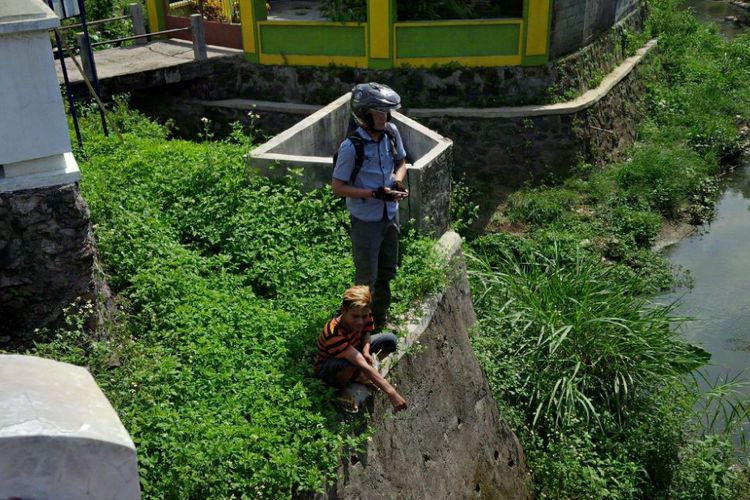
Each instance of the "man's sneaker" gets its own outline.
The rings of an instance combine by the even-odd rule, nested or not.
[[[356,400],[354,396],[345,389],[341,389],[343,390],[338,391],[336,398],[342,410],[347,413],[352,414],[356,414],[360,411]]]

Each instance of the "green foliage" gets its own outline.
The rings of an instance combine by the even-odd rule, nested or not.
[[[647,85],[647,118],[639,131],[639,141],[618,164],[603,166],[580,163],[571,177],[552,187],[529,187],[513,194],[497,217],[511,221],[521,235],[489,234],[471,242],[470,277],[479,323],[471,341],[502,412],[523,441],[538,498],[750,498],[748,472],[733,465],[731,434],[748,422],[749,410],[734,391],[735,381],[705,381],[693,385],[685,374],[705,363],[709,355],[678,338],[669,306],[648,303],[647,296],[671,285],[677,279],[667,262],[650,250],[665,220],[700,222],[710,219],[718,190],[717,177],[739,153],[744,139],[738,129],[750,120],[750,45],[745,37],[732,42],[721,39],[670,0],[653,0],[646,36],[659,36],[659,50],[642,69]],[[626,50],[641,44],[643,37],[625,33]]]
[[[147,12],[144,1],[140,0],[85,0],[86,17],[89,22],[97,20],[107,19],[128,14],[128,4],[133,3],[142,3],[145,16]],[[89,35],[93,43],[133,35],[132,21],[125,19],[92,26],[89,26]],[[81,29],[65,30],[64,34],[67,44],[71,47],[76,46],[75,33]],[[62,22],[63,26],[80,22],[80,18],[76,17]],[[111,47],[111,45],[97,46],[93,49],[98,50]],[[128,44],[133,42],[124,42]]]
[[[718,436],[708,436],[702,439],[691,442],[680,453],[679,466],[675,472],[674,478],[670,490],[670,498],[677,500],[710,499],[722,499],[741,498],[735,496],[734,485],[737,479],[737,474],[732,465],[733,459],[731,445],[725,440]]]
[[[526,420],[545,429],[572,426],[576,421],[593,422],[600,426],[603,413],[613,415],[619,420],[634,398],[651,390],[653,381],[677,377],[700,365],[703,360],[691,347],[678,341],[669,326],[676,320],[669,315],[669,309],[652,306],[644,299],[633,296],[630,282],[609,279],[609,269],[581,253],[565,256],[553,245],[546,254],[529,249],[493,256],[494,267],[487,262],[475,263],[471,276],[483,329],[498,331],[515,338],[512,352],[503,354],[524,359],[526,367],[520,379],[525,398]]]
[[[330,390],[312,375],[316,339],[322,325],[336,311],[341,292],[352,283],[353,270],[345,207],[326,190],[302,193],[295,175],[276,183],[257,175],[241,160],[252,144],[237,131],[226,142],[166,140],[167,130],[131,111],[119,100],[111,112],[123,132],[124,140],[103,137],[94,108],[83,113],[85,147],[80,156],[83,194],[90,207],[103,267],[123,309],[122,319],[107,338],[93,339],[85,332],[86,312],[71,315],[66,327],[51,333],[30,352],[87,366],[117,410],[137,445],[144,498],[289,498],[298,493],[316,491],[335,478],[338,456],[343,446],[357,446],[360,441],[349,437],[350,425],[337,419]],[[403,244],[403,266],[394,285],[396,310],[404,311],[422,294],[431,292],[443,279],[431,241],[409,234]]]
[[[531,189],[518,194],[514,193],[509,197],[507,214],[512,222],[524,222],[539,225],[543,225],[554,221],[575,205],[578,197],[574,192],[563,189]]]
[[[615,178],[624,195],[638,205],[643,205],[670,217],[676,217],[681,204],[688,199],[691,194],[697,191],[706,176],[715,173],[696,151],[675,144],[670,148],[666,148],[661,144],[646,144],[636,148],[630,159],[618,168]]]
[[[329,20],[339,22],[366,22],[367,18],[367,0],[321,0],[320,5],[320,10]]]
[[[429,20],[452,19],[468,19],[502,17],[520,17],[522,13],[522,2],[515,0],[493,0],[482,2],[478,2],[459,0],[399,0],[397,4],[398,20]]]
[[[473,2],[461,0],[398,0],[396,7],[399,21],[414,20],[467,19],[503,17],[522,17],[522,2],[518,0],[493,0],[477,5]],[[321,10],[329,20],[340,22],[363,22],[367,20],[367,0],[321,0]]]
[[[638,465],[625,457],[609,456],[598,451],[589,431],[573,428],[557,431],[556,438],[540,445],[539,449],[534,448],[529,457],[534,464],[535,482],[541,486],[538,492],[538,498],[571,498],[596,500],[601,499],[629,499],[637,496],[637,477],[643,473]]]
[[[476,199],[477,193],[467,183],[465,178],[457,180],[454,180],[451,187],[450,211],[451,225],[454,231],[461,232],[468,231],[473,222],[479,217],[479,205],[472,200]]]

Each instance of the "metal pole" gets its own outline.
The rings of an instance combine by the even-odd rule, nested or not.
[[[61,41],[57,31],[55,31],[56,46],[58,51],[61,68],[64,80],[66,94],[77,140],[79,147],[83,148],[82,136],[80,130],[74,96],[71,88],[68,74],[65,62],[65,57]],[[52,0],[48,0],[48,5],[52,10],[53,8]],[[64,2],[62,2],[63,8],[64,13]]]
[[[194,54],[195,60],[202,61],[207,59],[207,51],[203,20],[203,16],[200,14],[192,14],[190,16],[192,35]]]
[[[87,55],[91,62],[91,69],[93,85],[97,96],[101,96],[94,57],[90,45],[90,40],[88,30],[84,0],[77,0],[81,19],[81,23],[85,40],[85,44],[88,48],[88,53]],[[100,115],[105,136],[109,136],[104,110],[100,108]]]

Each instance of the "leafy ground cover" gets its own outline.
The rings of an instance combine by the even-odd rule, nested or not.
[[[501,232],[481,236],[472,242],[471,283],[480,325],[472,341],[504,415],[513,423],[526,449],[538,498],[748,498],[747,474],[734,467],[734,453],[728,435],[709,435],[694,408],[702,396],[688,374],[705,362],[708,355],[681,341],[675,330],[682,319],[674,317],[669,305],[654,304],[648,297],[674,283],[676,273],[662,257],[650,250],[665,221],[698,223],[710,219],[720,173],[738,157],[747,138],[741,128],[750,121],[750,36],[727,42],[671,0],[652,0],[649,25],[643,39],[659,36],[659,53],[647,69],[647,116],[635,147],[619,162],[603,166],[581,164],[569,177],[514,193],[493,221]],[[728,423],[747,421],[747,407],[736,401],[727,416]]]
[[[331,401],[331,392],[312,376],[315,340],[324,322],[336,311],[341,294],[353,278],[346,208],[325,189],[303,194],[295,177],[276,183],[254,174],[241,160],[252,144],[238,128],[226,141],[198,143],[167,139],[166,129],[119,105],[113,115],[124,135],[124,141],[100,134],[95,113],[84,119],[85,148],[77,153],[83,175],[82,189],[91,211],[104,270],[122,309],[118,324],[95,340],[84,329],[91,305],[79,304],[70,310],[66,324],[29,352],[87,366],[115,407],[137,446],[143,492],[146,498],[286,498],[297,492],[314,491],[334,478],[340,447],[355,444],[347,432],[352,422],[341,421]],[[403,266],[394,284],[395,312],[404,312],[413,300],[440,283],[439,265],[430,240],[407,235],[402,245]]]

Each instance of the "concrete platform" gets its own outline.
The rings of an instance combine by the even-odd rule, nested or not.
[[[145,46],[134,46],[123,48],[115,48],[98,51],[94,53],[98,77],[101,80],[157,70],[167,69],[194,62],[192,42],[173,39],[172,40],[154,41]],[[208,45],[208,60],[213,59],[238,56],[244,54],[241,50]],[[75,65],[67,56],[65,60],[70,81],[74,83],[81,83],[83,79]],[[54,61],[59,83],[63,82],[62,70],[59,61]]]

